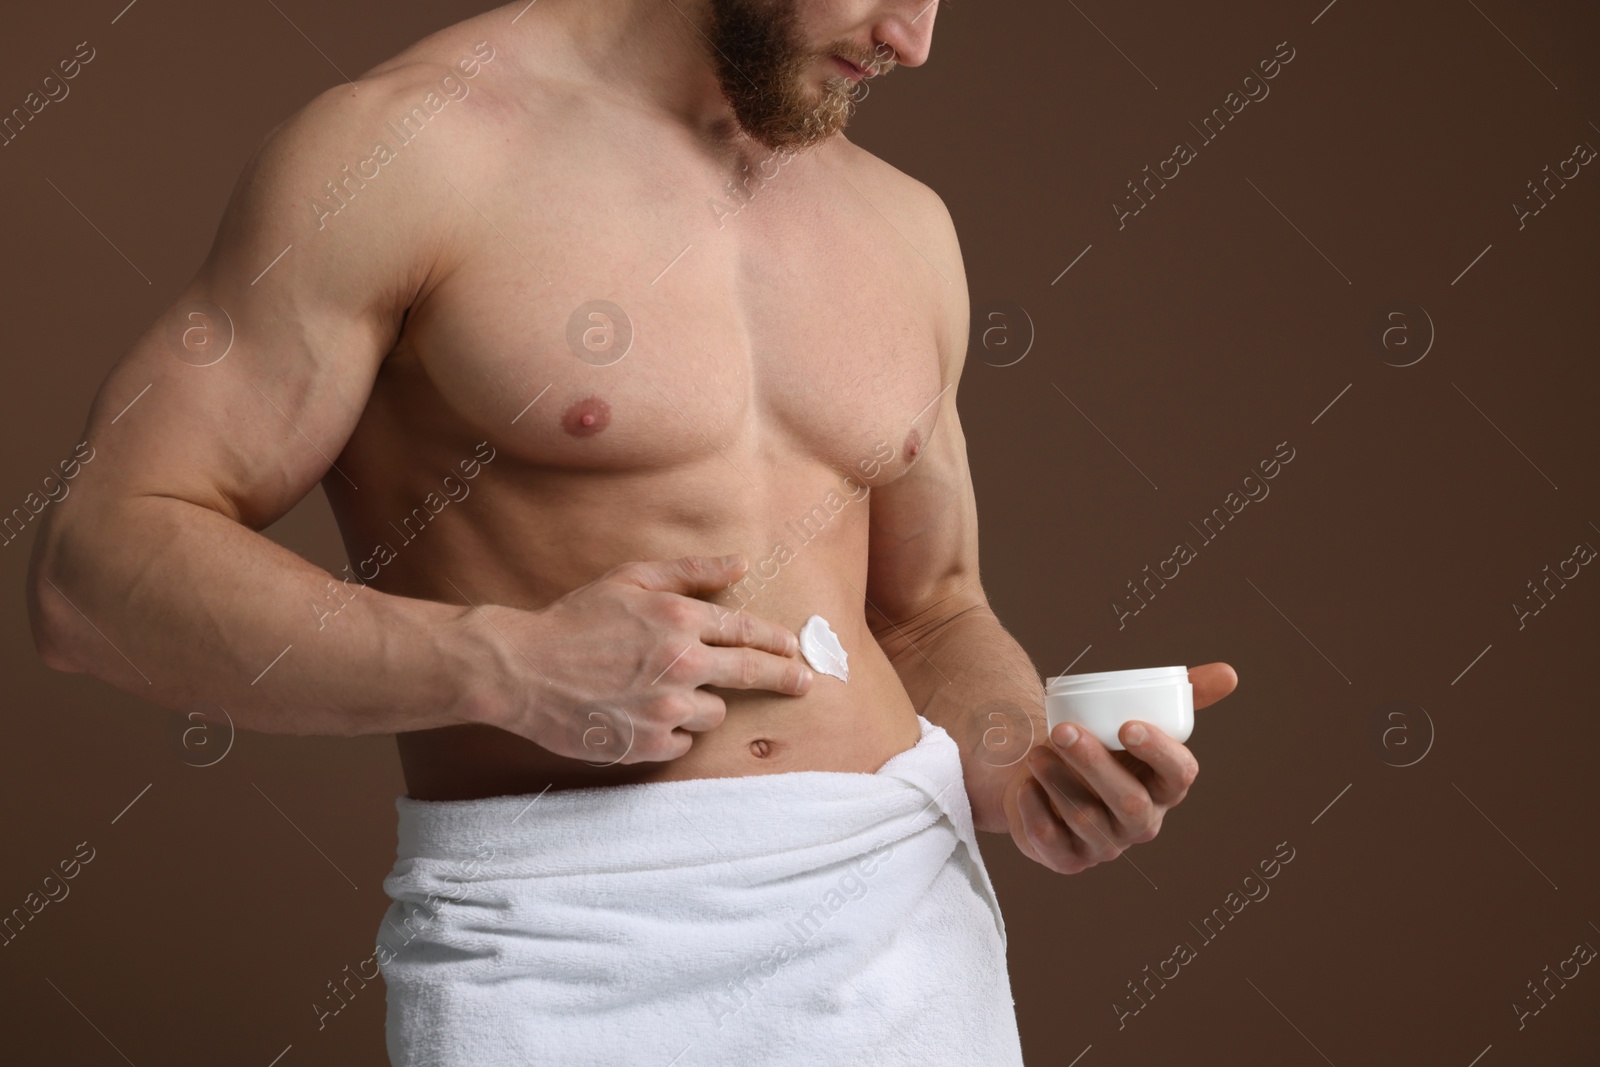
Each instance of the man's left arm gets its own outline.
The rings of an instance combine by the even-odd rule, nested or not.
[[[871,493],[867,607],[870,626],[920,713],[950,734],[959,746],[976,829],[1009,833],[1025,855],[1059,873],[1073,873],[1119,855],[1128,845],[1153,839],[1167,810],[1182,801],[1199,768],[1188,749],[1152,726],[1141,740],[1127,723],[1121,736],[1129,751],[1114,754],[1083,731],[1070,740],[1065,724],[1050,737],[1045,719],[1043,686],[1030,658],[994,615],[979,582],[976,501],[955,400],[968,340],[969,304],[957,237],[944,205],[933,196],[930,254],[950,283],[938,286],[938,334],[943,391],[914,422],[924,445],[908,473]],[[1196,709],[1221,698],[1237,684],[1233,670],[1224,663],[1191,669]]]

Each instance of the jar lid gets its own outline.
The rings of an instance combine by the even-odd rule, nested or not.
[[[1158,682],[1173,679],[1187,679],[1188,667],[1182,666],[1158,667],[1055,676],[1049,679],[1046,687],[1048,692],[1057,692],[1082,686],[1110,682],[1132,683],[1145,681]]]

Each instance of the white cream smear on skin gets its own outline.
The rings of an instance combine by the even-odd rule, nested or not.
[[[799,632],[800,649],[806,661],[816,671],[842,680],[848,682],[848,662],[846,653],[828,622],[820,616],[812,615],[805,623]]]

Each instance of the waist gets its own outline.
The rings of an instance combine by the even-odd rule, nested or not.
[[[815,771],[873,773],[893,756],[916,744],[920,735],[917,712],[885,655],[875,646],[852,662],[849,683],[819,675],[810,692],[800,697],[705,687],[725,700],[729,711],[721,726],[696,734],[690,751],[673,761],[600,765],[556,755],[526,739],[487,726],[457,726],[397,735],[408,796],[418,800],[461,800],[643,783]]]
[[[451,801],[431,801],[408,796],[397,797],[399,857],[427,861],[459,861],[475,856],[483,862],[485,877],[505,864],[532,862],[542,874],[557,872],[570,860],[577,867],[593,868],[597,862],[644,869],[671,855],[673,866],[728,860],[732,851],[751,856],[873,838],[875,849],[887,841],[876,831],[886,822],[911,822],[921,827],[949,814],[958,836],[971,836],[959,755],[947,733],[913,713],[910,742],[877,767],[865,772],[796,771],[765,776],[758,785],[725,777],[642,782],[615,788],[596,787]],[[663,812],[669,820],[687,815],[700,834],[663,833]],[[491,844],[494,863],[482,847]]]

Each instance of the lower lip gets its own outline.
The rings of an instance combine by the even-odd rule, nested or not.
[[[847,78],[853,81],[859,81],[864,75],[852,65],[837,57],[830,57]]]

